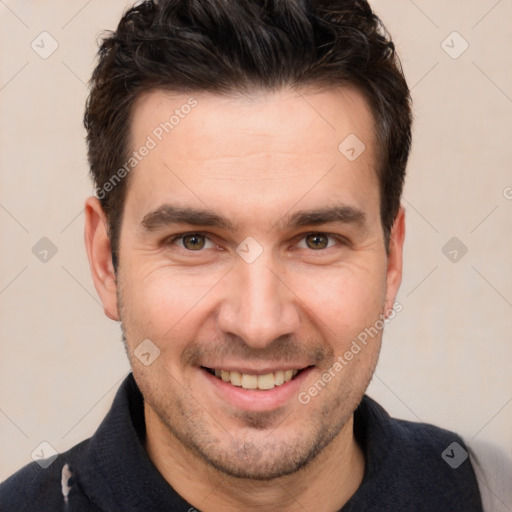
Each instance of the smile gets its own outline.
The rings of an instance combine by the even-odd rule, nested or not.
[[[208,372],[224,382],[229,383],[234,386],[250,390],[269,390],[282,385],[294,379],[299,373],[305,369],[285,369],[270,373],[260,375],[243,373],[236,371],[231,371],[220,369],[214,369],[203,367]]]

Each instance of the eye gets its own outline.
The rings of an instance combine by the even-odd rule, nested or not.
[[[334,240],[336,239],[332,236],[324,233],[310,233],[306,234],[302,240],[305,240],[306,247],[302,246],[301,248],[306,248],[311,249],[316,251],[332,247],[336,243],[329,245],[329,239]]]
[[[216,246],[205,234],[201,233],[185,233],[176,236],[171,239],[168,243],[174,244],[179,242],[180,248],[190,251],[198,252],[205,248],[212,248]],[[205,247],[208,242],[210,243],[210,247]]]
[[[217,247],[215,243],[204,233],[198,232],[191,232],[175,235],[166,242],[170,245],[178,245],[179,249],[191,252],[200,252],[204,249],[211,249]],[[303,249],[310,249],[316,252],[336,246],[336,241],[343,246],[344,240],[340,237],[319,232],[308,233],[303,235],[301,240],[297,247]]]

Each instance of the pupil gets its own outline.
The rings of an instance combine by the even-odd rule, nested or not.
[[[321,249],[326,247],[327,245],[327,240],[325,235],[317,234],[313,234],[315,235],[309,235],[308,238],[311,243],[312,241],[313,248],[317,249],[319,248]]]
[[[187,248],[194,249],[201,249],[204,245],[204,240],[201,240],[201,235],[186,235],[184,238],[184,244]]]

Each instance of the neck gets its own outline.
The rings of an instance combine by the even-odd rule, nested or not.
[[[151,460],[158,470],[175,491],[191,504],[206,512],[234,512],[242,509],[249,512],[274,509],[283,512],[302,512],[306,510],[336,511],[340,509],[356,491],[363,479],[365,463],[363,454],[353,435],[353,415],[347,422],[337,436],[310,464],[293,474],[268,481],[260,481],[234,478],[218,471],[186,448],[168,431],[155,414],[146,403],[145,407],[146,429],[145,447]]]

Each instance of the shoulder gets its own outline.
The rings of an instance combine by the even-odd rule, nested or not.
[[[22,510],[26,512],[48,512],[62,509],[69,492],[71,475],[69,470],[71,461],[87,446],[89,439],[78,444],[66,452],[58,455],[56,459],[48,465],[34,462],[26,465],[0,484],[0,511],[5,512],[16,512]],[[51,462],[48,460],[40,462]]]
[[[481,493],[484,510],[489,511],[498,511],[505,510],[508,504],[512,504],[512,460],[501,447],[489,442],[476,439],[465,439],[466,443],[478,482]]]
[[[481,499],[469,449],[459,435],[451,431],[426,423],[409,421],[390,417],[382,407],[366,395],[362,403],[366,426],[365,432],[367,437],[364,441],[368,455],[372,458],[372,478],[379,487],[386,488],[390,500],[399,499],[400,503],[407,503],[412,507],[418,507],[419,502],[423,507],[414,510],[432,510],[436,507],[442,507],[438,510],[447,510],[446,505],[452,511],[481,511]]]
[[[468,450],[461,436],[454,432],[431,424],[390,418],[390,427],[396,443],[396,451],[401,452],[411,469],[419,465],[424,470],[430,467],[435,467],[437,472],[443,467],[443,472],[451,475],[456,474],[454,470],[471,467]]]

